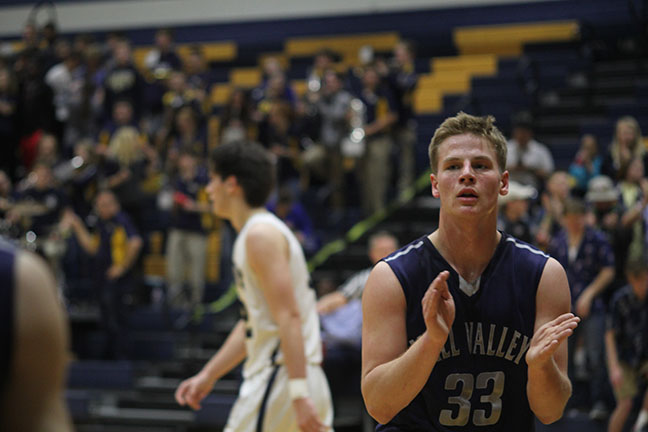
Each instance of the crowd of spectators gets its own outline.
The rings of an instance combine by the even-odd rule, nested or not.
[[[172,307],[191,309],[201,302],[205,285],[206,235],[222,228],[211,216],[204,188],[208,181],[207,154],[218,143],[259,141],[276,156],[279,187],[269,207],[294,228],[307,254],[315,253],[321,244],[301,200],[308,194],[319,197],[333,225],[351,204],[358,204],[366,216],[384,208],[390,196],[411,186],[415,174],[416,122],[412,104],[417,78],[414,68],[414,47],[405,41],[398,44],[391,55],[381,58],[366,50],[360,52],[359,67],[342,64],[334,52],[319,51],[305,76],[307,90],[298,95],[290,84],[280,57],[265,58],[262,82],[253,89],[233,88],[224,106],[213,106],[211,70],[198,44],[180,57],[170,28],[157,31],[153,47],[139,67],[134,63],[131,43],[123,33],[109,33],[103,41],[85,33],[71,38],[59,36],[51,25],[46,35],[32,22],[25,26],[19,50],[0,58],[0,231],[41,252],[52,263],[64,296],[74,293],[73,281],[88,277],[94,280],[109,335],[122,333],[124,305],[132,299],[136,275],[151,231],[165,232],[167,299]],[[584,135],[579,149],[567,171],[556,170],[550,149],[533,137],[533,116],[522,112],[513,119],[507,169],[511,172],[511,193],[501,201],[500,227],[556,257],[567,270],[574,309],[584,320],[570,347],[573,377],[586,374],[592,378],[589,404],[603,411],[607,408],[604,333],[616,321],[605,322],[615,293],[627,284],[626,264],[645,258],[648,241],[648,182],[645,171],[648,155],[637,120],[629,116],[618,119],[612,143],[599,143],[594,135]],[[122,356],[122,347],[115,346],[111,355]]]

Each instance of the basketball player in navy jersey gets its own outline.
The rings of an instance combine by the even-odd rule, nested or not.
[[[67,350],[67,330],[63,312],[57,299],[54,277],[45,263],[39,257],[18,249],[0,238],[0,431],[49,432],[67,432],[71,430],[69,418],[64,407],[63,391],[65,382],[65,373],[69,357]]]
[[[363,337],[362,393],[369,413],[379,422],[377,431],[533,431],[536,417],[545,424],[560,419],[571,392],[571,384],[567,377],[567,339],[580,319],[570,313],[570,296],[566,275],[559,263],[538,250],[496,229],[498,196],[507,194],[509,177],[506,167],[506,141],[489,117],[475,117],[461,113],[445,121],[436,131],[429,148],[432,194],[441,200],[439,229],[411,243],[378,263],[368,279],[363,298]]]

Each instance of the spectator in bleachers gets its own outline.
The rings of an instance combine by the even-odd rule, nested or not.
[[[533,118],[529,112],[518,112],[513,119],[513,126],[511,139],[507,143],[508,152],[507,155],[507,168],[510,174],[510,179],[526,185],[530,185],[541,191],[544,190],[545,181],[554,170],[554,162],[553,157],[546,145],[539,142],[534,139],[533,128]]]
[[[301,168],[300,164],[301,154],[301,150],[299,141],[295,133],[293,120],[293,112],[290,105],[282,101],[276,101],[270,105],[265,126],[260,132],[259,141],[276,157],[278,182],[279,186],[288,184],[295,188],[298,186],[301,175]]]
[[[585,350],[588,367],[589,378],[590,417],[599,420],[607,416],[606,395],[606,378],[604,340],[603,336],[605,328],[605,306],[602,294],[614,277],[614,255],[606,234],[586,224],[586,208],[584,202],[574,197],[565,201],[562,221],[563,229],[552,240],[548,252],[565,268],[571,292],[572,310],[583,320],[569,340],[569,362],[568,373],[571,378],[575,379],[575,366],[574,361],[577,344],[582,343]]]
[[[143,143],[138,131],[134,128],[126,126],[119,129],[113,134],[100,167],[100,175],[106,187],[114,193],[123,209],[129,214],[138,229],[142,229],[143,213],[145,202],[141,184],[148,175],[151,167],[151,160],[147,159],[147,154],[144,150],[145,143]]]
[[[18,94],[16,112],[21,162],[26,172],[30,171],[35,160],[37,143],[44,131],[51,132],[55,130],[55,115],[53,101],[53,93],[51,89],[43,80],[44,72],[41,59],[37,56],[28,56],[23,58],[24,64],[17,75],[18,81]]]
[[[509,194],[500,197],[498,202],[502,209],[498,213],[498,229],[512,235],[518,239],[530,244],[533,243],[535,228],[532,223],[529,211],[530,207],[530,200],[537,198],[537,191],[531,186],[523,185],[513,181],[509,181]]]
[[[292,111],[296,103],[297,99],[295,92],[289,84],[283,71],[269,77],[267,81],[260,87],[252,91],[251,96],[256,105],[256,109],[254,115],[254,120],[260,123],[264,123],[267,119],[273,104],[278,102],[287,104]]]
[[[336,290],[321,297],[317,303],[317,310],[322,315],[328,315],[353,300],[360,300],[365,284],[374,265],[381,259],[398,249],[398,240],[394,235],[386,231],[379,231],[369,237],[367,252],[371,266],[356,273],[349,278]]]
[[[330,190],[331,197],[330,204],[334,211],[341,211],[344,205],[344,170],[341,149],[341,141],[349,134],[349,123],[348,119],[351,100],[353,96],[343,88],[342,77],[333,70],[327,70],[324,75],[322,88],[318,94],[315,106],[321,121],[319,139],[303,153],[303,157],[306,174],[310,182],[310,178],[315,177],[325,180]]]
[[[52,88],[55,108],[56,119],[59,125],[60,133],[58,137],[62,145],[63,154],[69,157],[72,153],[74,144],[80,137],[83,126],[81,122],[85,119],[82,113],[83,89],[86,81],[85,70],[80,52],[69,52],[62,62],[55,65],[46,72],[45,82]]]
[[[638,157],[642,158],[645,166],[648,162],[648,154],[642,142],[642,136],[639,124],[635,118],[631,116],[626,116],[619,119],[616,123],[614,137],[603,160],[601,173],[618,182],[621,178],[620,173],[630,162],[633,158]]]
[[[625,285],[625,266],[627,259],[628,236],[621,223],[624,212],[624,208],[619,198],[620,194],[618,189],[610,178],[606,176],[598,176],[590,180],[585,198],[590,207],[588,217],[588,224],[606,233],[608,240],[612,245],[615,258],[615,278],[607,294],[608,299],[615,289]]]
[[[132,102],[128,99],[117,99],[113,105],[113,107],[111,118],[105,122],[98,135],[98,143],[100,146],[107,147],[114,133],[119,129],[123,127],[136,127],[136,122],[134,117],[133,106]]]
[[[16,118],[17,98],[17,84],[11,71],[7,65],[0,65],[0,170],[4,171],[13,179],[16,171],[16,152],[18,147],[17,142]]]
[[[648,344],[646,329],[648,325],[648,304],[646,300],[648,287],[648,264],[645,256],[629,259],[626,271],[629,283],[614,295],[607,323],[605,337],[608,369],[616,400],[616,406],[610,418],[608,426],[608,432],[621,432],[630,414],[633,404],[633,400],[639,393],[638,381],[643,377],[648,379],[648,359],[645,352],[645,348]],[[632,432],[641,432],[648,421],[648,390],[643,397],[643,402],[639,417],[632,428]]]
[[[306,78],[309,92],[318,92],[324,85],[325,74],[326,74],[328,70],[332,68],[334,64],[335,58],[334,54],[330,50],[322,49],[315,54],[312,66],[308,68]]]
[[[207,156],[207,139],[205,131],[200,122],[199,116],[195,109],[189,105],[183,105],[177,112],[174,117],[174,126],[166,141],[166,169],[167,173],[173,175],[176,173],[179,154],[183,152],[190,152],[199,157],[201,161],[205,161]]]
[[[648,205],[648,180],[644,176],[644,166],[642,157],[633,157],[620,169],[619,174],[620,180],[618,184],[623,205],[626,210],[621,220],[622,226],[629,231],[629,244],[626,252],[629,261],[643,254],[646,249],[645,237],[646,227],[646,221],[644,218],[644,211]]]
[[[268,205],[268,209],[280,218],[292,231],[304,250],[306,256],[312,255],[319,247],[319,240],[314,230],[311,219],[303,205],[296,199],[294,194],[290,187],[285,186],[280,188],[276,199],[271,201]]]
[[[144,62],[149,74],[156,79],[162,79],[167,77],[172,70],[180,70],[182,65],[179,57],[175,51],[173,31],[169,28],[163,28],[156,31],[155,36],[155,47],[147,54]]]
[[[84,219],[88,216],[92,209],[92,205],[98,191],[98,172],[97,157],[94,143],[88,139],[83,139],[75,145],[75,157],[79,158],[76,163],[82,163],[73,172],[68,188],[71,207],[77,215]]]
[[[104,113],[108,115],[113,112],[113,106],[118,99],[129,99],[133,107],[133,114],[135,119],[139,120],[143,113],[144,108],[142,104],[144,92],[144,80],[141,75],[132,62],[132,56],[130,43],[126,40],[122,39],[115,44],[114,51],[114,58],[109,62],[113,65],[107,67],[107,71],[103,85],[105,90],[104,105]]]
[[[255,122],[252,120],[253,108],[248,92],[240,88],[236,88],[231,91],[228,99],[219,116],[219,142],[222,144],[256,139],[257,129]]]
[[[17,191],[16,202],[11,211],[16,213],[9,218],[17,218],[21,220],[23,231],[33,231],[39,240],[47,238],[54,230],[62,212],[67,205],[67,198],[64,192],[55,181],[51,167],[44,163],[37,162],[29,176],[20,186],[25,189]]]
[[[172,307],[187,310],[192,310],[202,302],[205,285],[205,268],[207,248],[206,228],[203,219],[209,216],[210,206],[206,195],[205,188],[209,180],[206,170],[199,165],[199,159],[193,154],[189,152],[183,152],[179,155],[178,164],[178,176],[174,183],[173,194],[173,207],[171,213],[171,220],[168,233],[166,255],[168,288],[167,295],[168,304]],[[187,272],[189,276],[189,288],[188,293],[184,288],[185,276]]]
[[[365,214],[369,215],[384,208],[386,204],[388,189],[391,179],[392,166],[391,155],[393,143],[390,133],[392,127],[398,119],[396,101],[390,89],[382,83],[377,70],[372,64],[365,68],[362,83],[362,89],[358,96],[365,105],[366,109],[366,122],[364,126],[365,140],[365,150],[362,160],[362,172],[360,182],[362,186],[362,204]]]
[[[561,222],[564,211],[564,203],[570,195],[570,177],[565,171],[557,171],[552,173],[547,182],[546,189],[541,196],[541,206],[539,227],[536,236],[536,244],[545,251],[551,239],[561,228]]]
[[[101,310],[101,323],[108,336],[106,351],[107,358],[126,359],[128,346],[128,335],[127,326],[128,312],[137,281],[134,268],[143,244],[142,239],[128,215],[122,211],[116,195],[108,190],[101,190],[95,201],[95,209],[98,219],[91,234],[83,221],[72,211],[66,212],[61,223],[63,229],[71,229],[83,250],[96,258],[95,284]]]
[[[389,64],[389,69],[387,78],[396,100],[397,104],[398,119],[393,130],[394,141],[398,149],[399,158],[397,189],[400,193],[413,183],[416,172],[415,159],[415,152],[417,139],[416,130],[416,121],[413,109],[413,98],[418,79],[415,69],[414,58],[415,54],[413,44],[407,41],[401,41],[394,48],[394,54]]]
[[[209,98],[207,97],[211,83],[209,68],[200,46],[196,45],[191,48],[185,60],[184,68],[188,90],[194,94],[196,99],[203,102],[202,111],[208,114],[211,110]]]
[[[593,134],[585,134],[581,139],[580,147],[572,162],[569,167],[569,173],[575,181],[573,189],[574,194],[583,197],[587,191],[588,184],[591,179],[601,174],[602,157],[599,155],[597,139]]]

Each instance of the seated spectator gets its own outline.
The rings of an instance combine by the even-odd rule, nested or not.
[[[318,312],[322,315],[326,315],[331,313],[346,304],[352,300],[360,300],[363,292],[364,286],[374,264],[391,253],[398,249],[398,241],[393,235],[385,231],[381,231],[369,237],[368,244],[368,254],[372,267],[367,268],[355,274],[346,281],[338,290],[323,296],[318,301],[317,306]]]
[[[134,116],[132,102],[128,99],[119,99],[114,102],[111,118],[105,122],[97,137],[99,146],[107,147],[114,133],[119,129],[127,126],[132,127],[136,127],[136,122]]]
[[[96,258],[95,284],[101,310],[101,323],[108,337],[105,354],[107,358],[120,359],[127,358],[128,348],[128,340],[127,321],[137,281],[134,268],[139,256],[143,242],[129,216],[122,211],[116,195],[108,190],[101,190],[95,201],[95,209],[98,219],[91,233],[81,219],[71,209],[66,212],[61,223],[62,229],[71,229],[76,239],[85,252]]]
[[[306,210],[298,200],[296,200],[294,194],[288,186],[284,186],[279,191],[276,201],[269,203],[268,209],[274,213],[285,222],[287,226],[291,229],[300,243],[306,255],[311,255],[316,252],[319,247],[320,243],[318,238],[314,231],[312,223]]]
[[[126,39],[121,39],[116,43],[114,51],[114,56],[107,70],[103,86],[105,90],[104,103],[104,114],[110,115],[113,111],[113,107],[116,101],[120,99],[127,99],[132,102],[133,112],[133,116],[138,122],[143,114],[144,107],[142,106],[145,82],[143,78],[132,62],[132,55],[130,43]]]
[[[619,119],[616,123],[614,138],[607,151],[604,157],[601,169],[601,173],[617,181],[621,179],[621,173],[634,157],[642,158],[644,165],[648,164],[648,154],[642,142],[642,136],[639,124],[635,118],[631,116],[626,116]]]
[[[155,43],[154,47],[146,56],[144,62],[150,76],[156,79],[163,79],[167,77],[172,70],[180,70],[181,66],[181,62],[179,57],[175,51],[174,44],[173,31],[169,28],[163,28],[156,31],[155,36]]]
[[[607,323],[605,337],[608,369],[616,400],[616,406],[609,420],[608,432],[621,432],[630,414],[633,404],[633,400],[639,391],[637,383],[641,377],[648,378],[648,358],[644,349],[648,344],[648,335],[645,330],[648,326],[648,304],[646,300],[648,287],[648,264],[645,257],[629,259],[626,271],[629,284],[618,291],[613,297]],[[638,432],[645,431],[644,427],[648,422],[648,390],[643,397],[643,402],[641,410],[632,430]]]
[[[507,159],[507,169],[509,170],[511,179],[522,184],[533,186],[540,191],[544,190],[544,185],[549,176],[554,170],[554,162],[553,157],[546,145],[539,142],[534,139],[533,130],[533,120],[531,114],[527,112],[521,112],[516,114],[513,120],[513,125],[512,136],[507,145],[508,150]]]
[[[265,127],[260,132],[259,141],[265,147],[276,157],[277,165],[277,177],[279,185],[289,184],[294,185],[298,184],[301,176],[300,160],[302,151],[299,140],[295,132],[293,118],[293,112],[291,108],[286,102],[276,101],[269,106],[268,116],[266,120]]]
[[[210,228],[203,219],[210,218],[210,207],[206,193],[205,188],[209,180],[206,170],[200,168],[197,156],[187,152],[182,152],[178,160],[178,176],[174,183],[173,194],[173,207],[171,213],[171,221],[168,233],[166,255],[168,288],[167,293],[167,302],[171,307],[187,310],[193,309],[202,302],[205,285],[205,271],[207,239],[206,229]],[[188,293],[184,288],[185,276],[187,272],[189,276],[189,288]]]
[[[199,114],[190,106],[186,105],[179,108],[174,118],[174,126],[171,132],[166,139],[166,172],[171,175],[175,175],[176,173],[179,153],[188,152],[192,153],[198,157],[200,161],[206,161],[207,157],[207,139],[205,131],[200,121]]]
[[[521,240],[530,244],[533,242],[533,237],[534,229],[529,212],[530,202],[528,201],[537,198],[537,192],[533,187],[522,185],[514,181],[510,181],[508,194],[499,197],[499,203],[502,209],[498,214],[498,229],[507,233]]]
[[[600,174],[602,162],[602,158],[598,153],[598,146],[595,135],[587,134],[582,137],[580,148],[569,168],[569,173],[575,181],[574,189],[574,193],[579,196],[584,196],[587,191],[589,181]]]

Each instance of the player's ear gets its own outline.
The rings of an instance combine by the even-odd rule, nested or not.
[[[509,173],[508,171],[504,171],[501,176],[500,181],[500,189],[499,194],[503,196],[508,194],[509,188]]]
[[[226,191],[231,192],[239,185],[237,178],[233,175],[231,175],[224,179],[223,183]]]
[[[436,174],[432,173],[430,175],[431,186],[432,196],[435,198],[439,198],[440,196],[438,188],[438,181],[436,177]]]

